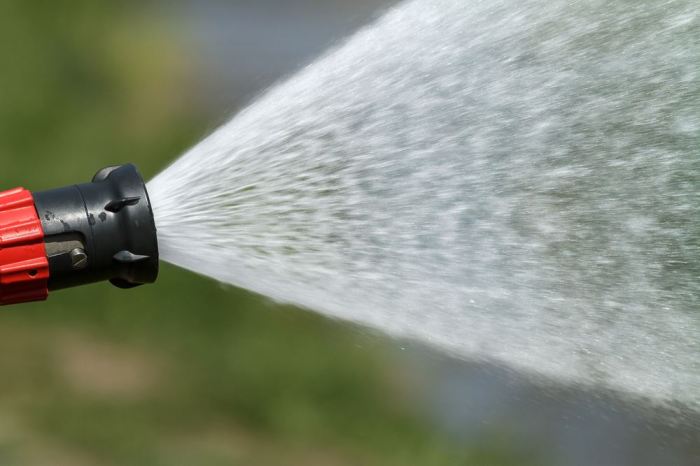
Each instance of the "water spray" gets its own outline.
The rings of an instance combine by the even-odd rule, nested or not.
[[[157,236],[151,205],[144,181],[133,164],[103,168],[94,177],[91,182],[35,193],[21,187],[0,193],[0,305],[4,305],[45,300],[51,291],[108,280],[117,287],[126,289],[154,282],[158,276],[159,260]]]
[[[421,0],[409,0],[264,95],[149,181],[147,187],[132,165],[101,171],[92,183],[36,194],[17,189],[0,196],[0,298],[4,304],[45,298],[48,290],[106,280],[125,288],[155,281],[160,260],[279,301],[426,343],[462,358],[489,362],[563,382],[610,389],[671,407],[683,406],[700,413],[700,151],[700,46],[697,0],[621,2]]]

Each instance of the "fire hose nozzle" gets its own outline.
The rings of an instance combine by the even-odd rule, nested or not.
[[[72,287],[107,280],[119,288],[131,288],[157,280],[159,265],[157,234],[151,204],[143,179],[133,164],[100,169],[91,182],[32,194],[21,187],[0,194],[0,305],[47,299],[48,291]]]

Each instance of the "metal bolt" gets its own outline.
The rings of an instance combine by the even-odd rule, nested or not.
[[[88,257],[85,251],[80,248],[75,248],[70,253],[71,262],[73,269],[77,270],[81,270],[87,267],[88,263]]]

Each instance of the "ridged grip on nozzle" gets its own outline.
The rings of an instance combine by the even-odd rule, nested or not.
[[[22,188],[18,188],[0,193],[0,305],[4,305],[46,300],[48,294],[49,265],[46,255],[43,229],[35,208],[32,193]]]

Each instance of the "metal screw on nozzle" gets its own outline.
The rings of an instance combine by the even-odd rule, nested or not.
[[[88,258],[86,252],[80,248],[75,248],[70,253],[71,263],[73,269],[78,270],[84,269],[88,263]]]

